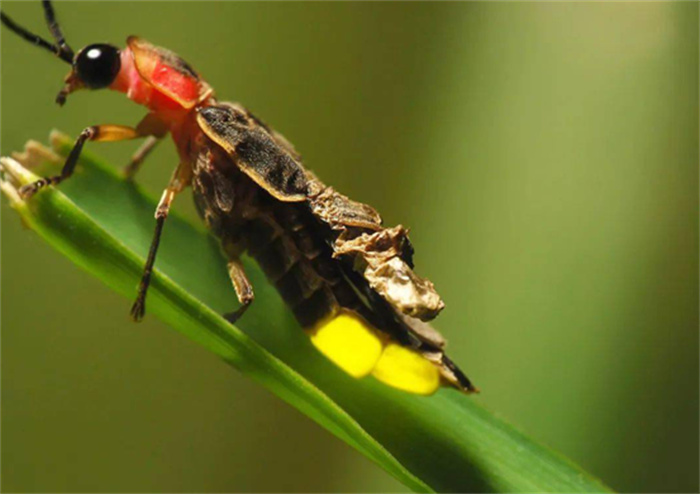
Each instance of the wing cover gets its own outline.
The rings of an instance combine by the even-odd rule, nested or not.
[[[286,202],[299,202],[307,199],[308,182],[305,170],[290,151],[291,147],[285,140],[282,144],[277,135],[269,131],[240,106],[228,102],[198,109],[197,120],[200,126],[207,136],[224,149],[238,167],[255,182],[278,200]]]

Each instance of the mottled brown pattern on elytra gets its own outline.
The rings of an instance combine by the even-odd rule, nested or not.
[[[304,169],[291,153],[277,142],[274,136],[250,117],[248,112],[234,104],[221,103],[216,105],[205,107],[198,110],[197,121],[206,135],[224,149],[235,161],[237,166],[262,188],[279,200],[289,202],[304,201],[308,195],[307,180]]]

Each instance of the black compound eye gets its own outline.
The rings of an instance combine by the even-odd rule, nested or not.
[[[118,74],[121,65],[120,52],[117,47],[107,44],[94,44],[86,47],[79,52],[74,62],[75,69],[79,77],[89,88],[94,89],[104,88],[112,83]]]

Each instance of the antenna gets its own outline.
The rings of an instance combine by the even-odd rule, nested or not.
[[[72,64],[74,56],[74,52],[66,42],[57,20],[52,6],[50,0],[45,0],[42,2],[45,13],[45,17],[50,31],[57,43],[54,44],[20,26],[4,13],[0,10],[0,19],[7,28],[14,32],[27,41],[51,52],[67,63]]]

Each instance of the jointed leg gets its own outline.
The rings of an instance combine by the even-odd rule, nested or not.
[[[156,225],[154,234],[138,291],[137,298],[131,309],[131,315],[133,320],[140,321],[143,317],[145,313],[145,301],[158,248],[165,220],[167,218],[171,204],[176,194],[179,190],[174,187],[170,186],[164,191],[155,213]]]
[[[245,273],[244,268],[239,259],[229,261],[228,266],[229,275],[238,299],[241,305],[236,311],[223,315],[227,320],[233,324],[243,315],[254,299],[254,294],[252,286]]]
[[[93,141],[104,142],[126,140],[143,136],[135,129],[130,127],[118,125],[99,125],[88,127],[83,130],[77,139],[59,175],[49,177],[45,177],[33,183],[24,186],[20,188],[19,193],[22,197],[27,198],[32,196],[42,188],[48,185],[54,185],[58,184],[72,175],[83,147],[86,141]]]
[[[136,128],[140,136],[149,136],[146,140],[137,150],[132,156],[130,162],[123,170],[127,180],[131,180],[139,169],[141,164],[154,148],[159,141],[169,132],[169,128],[156,114],[148,113],[139,123]]]
[[[124,175],[126,176],[127,180],[131,180],[140,168],[140,166],[145,159],[160,141],[160,138],[155,136],[149,136],[132,156],[128,165],[123,170]]]

